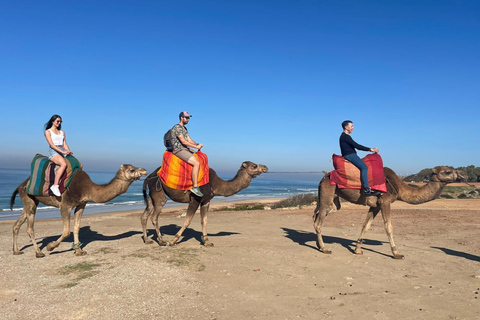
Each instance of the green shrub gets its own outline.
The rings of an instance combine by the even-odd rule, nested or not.
[[[280,201],[276,203],[272,206],[272,209],[284,208],[293,207],[304,206],[308,206],[317,201],[318,196],[315,194],[300,194]]]
[[[459,197],[456,198],[461,199],[465,199],[469,197],[464,193],[461,194],[457,196]]]
[[[441,193],[440,198],[449,199],[454,199],[454,197],[449,194],[442,194]]]
[[[259,205],[250,206],[248,205],[240,205],[232,208],[230,207],[224,207],[217,210],[218,211],[239,211],[258,210],[263,210],[265,209],[264,205],[259,204]]]

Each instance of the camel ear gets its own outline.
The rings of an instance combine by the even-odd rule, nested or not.
[[[243,168],[247,168],[248,166],[247,162],[243,162],[242,165]]]
[[[121,165],[120,169],[123,173],[124,169],[124,167],[125,166]]]

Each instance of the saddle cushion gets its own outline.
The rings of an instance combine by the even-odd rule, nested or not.
[[[37,196],[52,196],[53,194],[50,188],[54,183],[55,176],[58,166],[51,162],[48,157],[38,154],[33,159],[31,165],[31,172],[29,181],[26,188],[27,194]],[[73,156],[70,155],[66,157],[67,167],[65,171],[62,175],[59,182],[59,189],[62,194],[67,189],[75,172],[82,169],[81,163]]]
[[[347,160],[341,156],[334,154],[332,157],[333,163],[335,170],[331,171],[330,176],[330,185],[336,185],[340,188],[353,189],[361,189],[362,187],[360,176],[360,170]],[[376,153],[372,154],[369,154],[362,159],[368,168],[368,179],[371,189],[385,193],[387,192],[386,183],[383,167],[383,161],[380,155]]]
[[[193,167],[173,154],[173,152],[165,151],[163,158],[161,167],[157,173],[163,184],[173,189],[182,190],[190,190],[193,186],[191,175]],[[193,154],[200,162],[200,168],[198,178],[198,186],[202,186],[209,183],[209,174],[208,159],[207,155],[199,151]]]

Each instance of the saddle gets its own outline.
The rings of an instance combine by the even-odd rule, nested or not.
[[[50,188],[53,184],[58,166],[52,162],[47,157],[40,154],[36,154],[31,163],[31,172],[29,181],[26,188],[27,194],[35,196],[52,196],[53,194]],[[74,156],[68,155],[66,157],[67,167],[65,171],[62,175],[59,182],[59,189],[62,194],[67,189],[75,172],[82,169],[82,165]]]
[[[189,190],[194,186],[191,178],[192,169],[193,167],[186,162],[182,160],[169,151],[165,151],[163,156],[162,165],[157,173],[163,184],[170,188],[180,190]],[[207,155],[199,151],[193,154],[200,162],[200,168],[198,178],[198,186],[202,186],[209,183],[209,174],[208,159]]]
[[[350,189],[361,189],[362,187],[360,176],[360,170],[347,160],[341,156],[333,154],[332,159],[335,170],[330,172],[330,184],[335,185],[339,188]],[[376,153],[372,154],[369,154],[362,159],[368,168],[368,180],[371,189],[385,193],[387,192],[385,176],[383,168],[383,161],[380,155]]]

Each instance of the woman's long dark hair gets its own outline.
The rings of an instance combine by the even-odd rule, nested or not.
[[[59,118],[62,119],[60,115],[54,114],[50,119],[45,125],[45,130],[47,130],[51,128],[52,126],[54,121]],[[61,122],[58,128],[58,130],[61,130]]]

